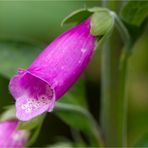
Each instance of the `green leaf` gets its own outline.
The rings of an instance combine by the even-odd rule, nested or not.
[[[28,41],[12,41],[7,40],[9,41],[0,41],[0,74],[1,74],[9,78],[15,74],[17,73],[17,68],[27,68],[31,63],[36,56],[40,53],[43,48],[43,45],[38,43],[32,43]]]
[[[45,114],[41,114],[43,115],[38,116],[35,118],[34,118],[31,120],[24,122],[20,122],[18,128],[20,130],[27,129],[25,130],[30,130],[35,128],[41,125],[39,124],[44,120]]]
[[[75,105],[71,105],[67,103],[62,103],[57,102],[55,108],[55,110],[54,110],[57,115],[61,117],[60,118],[73,128],[85,131],[86,132],[87,132],[91,129],[89,128],[87,127],[90,127],[90,122],[86,115],[85,116],[85,112],[87,112],[87,110],[82,107]],[[71,108],[68,112],[68,106],[71,107],[73,107],[73,109]],[[64,109],[65,105],[66,104],[66,109]],[[75,122],[78,121],[80,122]]]
[[[64,103],[71,105],[75,105],[80,107],[87,108],[87,104],[85,98],[85,97],[84,80],[82,76],[81,78],[67,93],[57,102]],[[57,115],[63,120],[71,126],[76,128],[78,129],[82,129],[87,128],[87,119],[81,115],[77,114],[79,113],[72,112],[68,112],[64,110],[65,111],[57,111],[55,112],[56,114]],[[76,121],[82,121],[80,122],[74,122]]]
[[[138,140],[134,146],[135,147],[148,147],[148,133],[144,134],[139,140],[139,142]]]
[[[10,120],[11,119],[15,119],[16,117],[16,111],[15,106],[8,106],[7,108],[6,106],[6,111],[4,111],[0,117],[0,121]]]
[[[103,12],[101,8],[100,11],[96,11],[92,16],[91,25],[91,31],[92,35],[96,36],[100,36],[104,35],[113,27],[114,21],[113,17],[112,16],[109,11],[104,10]]]
[[[85,95],[84,80],[82,76],[75,85],[74,83],[74,85],[61,99],[57,102],[64,103],[71,105],[75,105],[80,107],[87,108],[87,104],[85,99]],[[81,129],[87,127],[87,122],[83,117],[83,115],[77,115],[77,113],[73,112],[68,112],[68,113],[64,111],[62,112],[63,111],[59,111],[55,112],[56,114],[57,115],[63,120],[70,125],[70,126],[75,127],[78,129]],[[76,122],[74,121],[78,121],[81,120],[81,122]],[[85,122],[86,124],[82,124]]]
[[[29,139],[27,143],[27,146],[29,146],[33,144],[37,138],[40,132],[41,128],[43,124],[44,118],[45,120],[46,113],[45,113],[41,115],[36,117],[36,118],[33,119],[26,122],[20,122],[17,128],[17,129],[22,130],[26,130],[30,131],[28,130],[32,131]]]
[[[141,26],[142,24],[148,16],[148,1],[129,1],[123,8],[121,12],[121,16],[124,21],[129,24],[137,26]]]
[[[94,142],[92,142],[94,146],[98,145],[99,141],[97,138],[97,140],[95,139],[97,134],[95,133],[100,131],[96,131],[94,125],[92,125],[92,120],[90,120],[90,116],[91,116],[87,108],[87,105],[85,95],[84,81],[81,76],[81,78],[58,102],[57,101],[54,109],[54,113],[66,123],[72,128],[76,129],[80,131],[82,131]]]
[[[65,17],[61,23],[62,27],[64,24],[72,23],[76,23],[74,22],[79,23],[81,22],[91,15],[91,12],[88,11],[88,9],[84,8],[81,9],[76,9],[78,10],[74,11],[71,13],[66,17]]]
[[[102,145],[99,128],[97,123],[89,112],[84,108],[76,105],[72,105],[64,103],[61,103],[57,102],[55,106],[55,113],[58,113],[58,115],[62,114],[62,118],[61,119],[67,123],[71,127],[75,129],[77,129],[84,132],[89,138],[92,142],[93,146],[100,146]]]

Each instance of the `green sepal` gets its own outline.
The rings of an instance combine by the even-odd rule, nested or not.
[[[99,7],[94,7],[86,9],[90,12],[94,13],[95,12],[108,11],[108,9],[107,8]]]
[[[39,124],[44,120],[45,114],[46,113],[43,114],[38,116],[28,121],[24,122],[20,122],[18,127],[17,128],[17,129],[22,130],[30,130],[35,128],[41,125]]]
[[[94,8],[85,8],[79,9],[73,12],[63,19],[62,23],[61,24],[61,25],[71,23],[79,23],[81,22],[90,16],[92,17],[91,20],[91,34],[95,36],[101,36],[106,34],[112,27],[114,23],[114,19],[113,16],[112,16],[110,11],[106,8],[96,7],[92,7]]]
[[[92,16],[91,21],[91,34],[95,36],[102,36],[106,34],[106,32],[107,34],[109,30],[113,27],[114,23],[114,19],[110,12],[111,11],[108,11],[104,9],[105,10],[101,9],[100,8],[100,12],[99,10],[95,12]]]

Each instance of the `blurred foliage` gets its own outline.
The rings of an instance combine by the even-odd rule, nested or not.
[[[29,65],[33,60],[41,51],[45,46],[41,45],[37,43],[31,43],[23,41],[18,41],[8,40],[6,41],[0,41],[0,60],[0,68],[1,66],[0,73],[3,75],[9,78],[13,76],[13,75],[17,73],[17,68],[19,68],[19,67],[24,69],[28,67]]]
[[[148,64],[147,66],[148,59],[147,57],[148,53],[147,49],[148,45],[148,36],[147,38],[148,31],[148,27],[146,27],[145,30],[144,34],[141,37],[136,43],[134,47],[133,53],[129,62],[129,79],[128,77],[129,83],[128,81],[129,85],[129,116],[128,120],[130,121],[128,122],[129,128],[129,143],[135,143],[144,133],[148,131],[148,120],[147,116],[148,112],[148,97],[147,93],[148,89]]]
[[[0,28],[0,37],[5,38],[3,37],[12,38],[16,38],[14,37],[21,38],[27,38],[42,41],[44,41],[48,43],[67,28],[65,26],[61,28],[60,25],[61,22],[68,14],[77,9],[82,8],[86,6],[90,7],[99,5],[99,1],[42,1],[1,1],[0,4],[0,21],[1,19]]]
[[[0,116],[0,121],[4,121],[12,119],[15,119],[16,118],[15,113],[16,115],[16,110],[14,105],[9,105],[11,106],[6,106],[4,111],[3,112]]]
[[[146,133],[135,145],[135,147],[148,147],[148,133]]]
[[[60,142],[55,144],[54,144],[50,146],[47,146],[47,148],[61,148],[62,147],[73,148],[73,147],[72,143],[66,142]]]
[[[121,15],[124,21],[128,23],[133,25],[138,26],[142,25],[143,21],[148,17],[148,10],[147,12],[148,5],[148,1],[142,2],[144,1],[135,1],[134,3],[131,1],[129,1],[126,5],[121,12]]]
[[[120,15],[128,29],[129,32],[132,38],[132,40],[134,43],[136,39],[141,35],[144,30],[145,23],[147,23],[148,13],[148,1],[138,1],[132,2],[132,0],[130,0],[123,8],[120,12]]]

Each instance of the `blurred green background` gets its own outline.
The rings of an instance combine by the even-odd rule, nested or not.
[[[0,112],[3,111],[5,106],[9,105],[14,104],[14,101],[10,94],[8,90],[8,86],[9,80],[12,75],[16,74],[17,67],[25,68],[29,65],[42,49],[56,37],[73,25],[73,24],[68,25],[60,26],[62,19],[74,10],[88,6],[86,7],[100,6],[100,1],[68,1],[0,1]],[[129,101],[128,110],[128,141],[129,145],[135,143],[139,139],[146,133],[148,140],[148,69],[148,49],[147,51],[148,43],[148,27],[146,27],[144,32],[137,41],[134,47],[134,51],[131,57],[129,62],[128,81],[128,103]],[[72,129],[55,114],[49,113],[44,121],[44,125],[41,130],[39,137],[34,146],[44,146],[49,145],[56,144],[60,142],[60,147],[62,141],[64,147],[65,145],[70,146],[70,142],[80,140],[76,138],[78,135],[77,129],[74,128]],[[85,82],[85,93],[86,99],[85,101],[89,109],[95,118],[99,121],[100,105],[100,56],[100,50],[98,50],[95,55],[92,61],[85,72],[84,76],[86,81]],[[121,1],[112,1],[110,4],[110,8],[114,10],[119,11],[121,7]],[[82,121],[75,120],[73,116],[68,116],[69,120],[73,120],[78,123]],[[76,85],[75,87],[82,90],[82,87]],[[76,102],[78,98],[73,95]],[[80,133],[83,138],[85,139],[84,135]],[[69,95],[65,97],[69,99]]]

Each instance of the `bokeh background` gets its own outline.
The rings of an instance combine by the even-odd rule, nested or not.
[[[62,28],[60,25],[63,18],[73,11],[80,8],[86,7],[101,6],[101,1],[72,1],[65,1],[0,1],[0,112],[4,112],[4,107],[15,103],[9,92],[8,85],[10,77],[16,73],[17,67],[26,68],[31,63],[38,53],[52,41],[56,37],[75,24],[64,25]],[[131,57],[129,61],[128,80],[128,143],[133,144],[136,140],[141,138],[143,134],[148,133],[148,66],[148,28],[147,25],[142,34],[134,46],[134,49]],[[33,146],[45,146],[49,145],[62,146],[62,144],[70,147],[72,141],[79,141],[77,129],[71,128],[60,118],[53,113],[49,113],[46,118],[40,134]],[[100,105],[100,82],[101,78],[100,69],[101,55],[100,49],[98,49],[92,61],[85,72],[83,76],[85,80],[85,96],[88,108],[99,123]],[[113,1],[109,4],[110,9],[114,10],[118,13],[124,3],[121,1]],[[72,116],[69,116],[73,122],[80,122]],[[85,140],[85,137],[82,133],[81,135]],[[81,90],[81,86],[76,86]],[[75,97],[76,100],[80,98]]]

